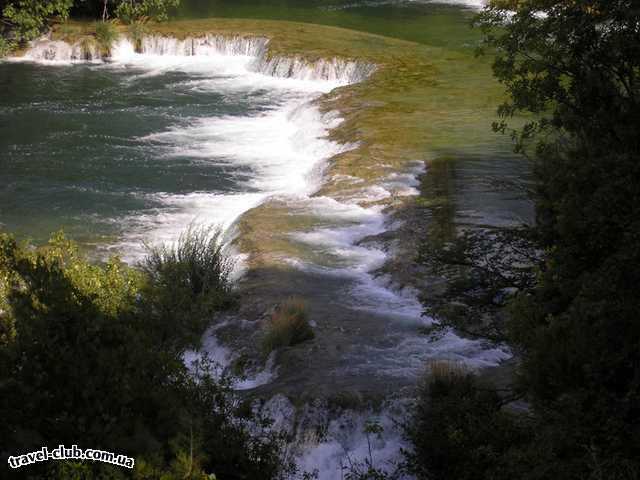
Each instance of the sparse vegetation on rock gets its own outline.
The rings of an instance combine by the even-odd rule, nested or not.
[[[265,354],[277,349],[295,345],[304,342],[313,338],[314,334],[313,330],[309,323],[307,313],[307,306],[303,299],[292,297],[278,305],[268,321],[265,334],[263,341],[263,350]]]

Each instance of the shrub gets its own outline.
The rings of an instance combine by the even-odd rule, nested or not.
[[[5,420],[0,427],[0,437],[18,451],[41,444],[44,440],[66,442],[81,437],[88,443],[100,441],[116,447],[116,439],[130,432],[129,426],[115,419],[144,417],[146,408],[158,408],[156,382],[164,383],[169,372],[164,353],[155,349],[142,321],[136,319],[136,300],[141,282],[141,275],[114,259],[102,266],[88,264],[81,256],[76,246],[58,233],[46,247],[35,249],[22,248],[9,236],[0,236],[0,270],[9,281],[2,294],[16,333],[9,345],[0,345],[0,358],[3,364],[0,370],[0,413]]]
[[[295,467],[286,459],[286,433],[273,427],[273,421],[252,410],[248,402],[243,402],[232,393],[233,378],[223,375],[221,379],[216,377],[217,366],[206,358],[195,365],[196,375],[188,377],[187,387],[183,398],[194,426],[193,436],[198,439],[203,458],[202,464],[207,472],[215,472],[218,478],[227,480],[256,479],[278,479],[291,478],[285,473],[292,473]],[[186,437],[183,445],[186,452],[191,443]]]
[[[286,300],[280,304],[271,316],[263,342],[263,351],[267,354],[279,348],[295,345],[314,338],[314,333],[308,321],[307,308],[306,303],[302,299],[293,297]]]
[[[9,236],[5,234],[0,234],[0,349],[9,346],[15,340],[16,332],[15,320],[10,303],[10,294],[18,281],[18,277],[13,267],[14,263],[14,253],[17,246],[15,241]]]
[[[546,255],[532,290],[517,297],[508,326],[511,345],[520,356],[520,382],[527,392],[539,425],[543,425],[548,437],[537,445],[553,447],[554,463],[543,462],[548,478],[640,478],[640,330],[639,326],[640,242],[639,202],[640,196],[640,116],[638,112],[640,57],[637,27],[640,13],[627,2],[593,1],[504,0],[491,2],[479,18],[487,44],[495,53],[494,74],[507,90],[506,102],[499,107],[495,130],[513,134],[519,149],[532,157],[536,215],[535,233]]]
[[[527,439],[526,430],[516,421],[516,417],[502,409],[503,402],[496,391],[481,386],[475,376],[459,365],[439,362],[431,365],[430,372],[419,385],[417,403],[405,426],[405,434],[413,446],[413,451],[405,452],[408,470],[419,479],[437,480],[441,479],[474,480],[486,478],[496,479],[523,478],[517,472],[518,462],[511,462],[511,449],[521,445]]]
[[[153,18],[154,20],[161,21],[167,20],[170,10],[179,6],[181,0],[137,0],[133,1],[123,2],[119,3],[115,10],[115,15],[125,23],[131,23],[145,17]]]
[[[0,323],[10,318],[10,326],[15,332],[0,343],[0,451],[2,455],[34,450],[48,444],[74,444],[80,439],[86,444],[124,453],[136,458],[135,479],[173,478],[204,479],[214,473],[228,480],[253,478],[274,479],[291,466],[282,461],[282,435],[269,427],[269,422],[246,409],[232,391],[232,378],[219,375],[205,357],[192,373],[182,362],[183,344],[175,337],[170,349],[158,341],[159,333],[156,318],[148,317],[145,274],[114,259],[103,265],[92,265],[82,257],[74,244],[58,233],[45,248],[20,247],[9,235],[0,235],[0,304],[3,311]],[[81,478],[85,479],[126,478],[116,467],[98,463],[50,462],[29,466],[28,478]]]
[[[115,43],[119,36],[115,23],[102,21],[96,23],[95,32],[95,37],[102,56],[110,56],[113,45]]]
[[[73,0],[50,0],[46,1],[22,0],[13,2],[4,1],[0,1],[0,26],[9,25],[15,35],[16,40],[21,43],[31,40],[47,30],[52,18],[56,16],[63,21],[68,18],[70,10],[73,5]]]
[[[148,281],[145,291],[146,306],[150,315],[159,322],[159,328],[164,329],[166,334],[171,337],[188,335],[190,344],[197,342],[215,312],[230,306],[232,302],[232,283],[230,277],[234,264],[227,254],[220,230],[212,227],[191,227],[172,245],[162,245],[148,248],[148,255],[141,265],[141,269],[146,274]]]
[[[15,48],[15,44],[12,42],[0,36],[0,58],[2,58],[8,56]]]
[[[363,433],[366,435],[368,450],[368,456],[361,460],[354,460],[347,454],[346,464],[342,463],[343,480],[395,480],[399,478],[405,478],[402,474],[402,470],[395,466],[395,470],[391,471],[387,468],[376,466],[373,455],[371,441],[373,437],[380,437],[384,429],[380,424],[375,421],[368,421],[365,425]],[[387,467],[393,467],[392,464]]]

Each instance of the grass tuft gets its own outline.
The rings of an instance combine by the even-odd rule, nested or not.
[[[91,37],[83,37],[80,43],[82,54],[84,60],[93,60],[93,55],[96,49],[96,40]]]
[[[127,35],[134,45],[135,51],[138,53],[142,53],[142,46],[145,35],[146,37],[149,33],[149,29],[147,25],[148,20],[147,16],[140,19],[131,23],[127,27]]]
[[[221,230],[214,227],[198,227],[190,226],[179,238],[176,244],[165,244],[154,247],[147,247],[148,254],[142,265],[143,269],[155,282],[164,284],[168,287],[188,290],[193,300],[216,293],[229,294],[231,287],[230,275],[234,265],[232,260],[226,255]]]
[[[152,315],[176,332],[196,333],[194,339],[199,339],[209,323],[213,314],[227,308],[233,303],[231,274],[235,263],[227,254],[220,229],[209,227],[197,227],[191,226],[183,233],[175,244],[147,247],[148,254],[140,266],[148,279],[146,295]]]
[[[116,26],[113,22],[97,22],[95,28],[95,38],[102,56],[110,56],[113,45],[115,43],[119,36],[118,30]]]
[[[274,350],[298,344],[314,338],[314,333],[309,323],[306,302],[302,299],[295,297],[291,297],[280,304],[271,316],[263,342],[263,350],[266,356]]]

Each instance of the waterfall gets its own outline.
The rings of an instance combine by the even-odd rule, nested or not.
[[[244,56],[253,58],[249,65],[249,70],[273,77],[303,80],[317,80],[334,82],[340,85],[345,85],[359,82],[365,79],[375,71],[375,64],[336,58],[311,61],[298,57],[269,56],[268,47],[269,40],[264,37],[256,37],[209,35],[179,39],[171,37],[153,35],[145,37],[142,41],[140,54],[158,56]],[[99,62],[103,60],[94,41],[88,38],[71,44],[63,41],[55,41],[45,37],[32,43],[23,58],[32,61],[78,63],[85,62]],[[122,36],[113,46],[110,61],[125,62],[132,55],[136,55],[132,42]]]
[[[350,84],[362,81],[372,74],[375,69],[374,65],[367,63],[351,61],[335,58],[328,60],[323,59],[311,62],[295,57],[274,57],[270,59],[265,55],[256,58],[252,66],[255,71],[266,75],[283,78],[293,78],[301,80],[322,80],[336,82],[343,84]]]
[[[195,56],[210,56],[214,55],[231,56],[243,56],[258,57],[265,54],[268,39],[261,37],[247,37],[237,36],[229,37],[218,35],[205,35],[207,36],[193,38],[189,37],[182,40],[170,37],[156,36],[146,36],[142,42],[142,53],[150,55]]]
[[[231,37],[214,35],[179,40],[175,38],[158,36],[150,36],[145,38],[142,43],[142,53],[150,55],[197,56],[221,55],[226,56],[242,56],[255,57],[249,68],[255,72],[270,76],[282,78],[292,78],[300,80],[323,80],[347,84],[356,83],[365,79],[375,70],[375,66],[371,64],[334,58],[329,60],[322,59],[314,62],[310,62],[299,57],[284,57],[278,56],[270,57],[267,48],[269,40],[263,37],[245,37],[237,36]]]
[[[94,41],[87,39],[70,44],[63,41],[53,41],[45,37],[30,43],[30,47],[23,57],[27,60],[38,61],[72,63],[97,62],[101,62],[101,56],[98,48]]]

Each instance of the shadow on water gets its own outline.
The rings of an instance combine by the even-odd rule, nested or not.
[[[533,206],[527,194],[533,180],[531,176],[530,165],[526,159],[506,152],[489,155],[481,153],[445,154],[438,157],[430,163],[422,184],[423,193],[419,200],[432,208],[434,219],[446,239],[455,233],[455,226],[477,226],[500,227],[529,224],[533,221]]]

